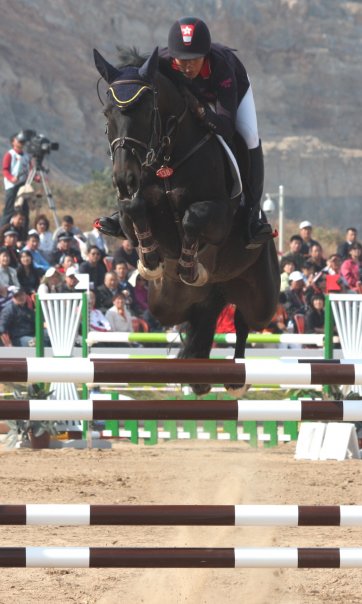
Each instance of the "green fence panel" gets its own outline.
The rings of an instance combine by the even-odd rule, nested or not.
[[[205,420],[203,423],[203,427],[204,431],[210,434],[210,439],[217,439],[217,430],[218,430],[217,426],[217,422],[214,420]]]
[[[278,423],[275,421],[267,421],[263,422],[263,430],[264,434],[269,435],[270,435],[270,440],[268,441],[263,441],[263,445],[265,448],[269,448],[274,447],[278,445]]]
[[[158,421],[156,420],[144,420],[143,426],[145,431],[150,432],[150,437],[145,437],[143,440],[145,445],[154,445],[158,443]]]
[[[131,433],[130,437],[130,442],[134,444],[138,444],[139,442],[138,427],[138,421],[136,420],[125,420],[124,425],[125,430],[129,430]]]

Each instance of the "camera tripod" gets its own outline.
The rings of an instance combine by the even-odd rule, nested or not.
[[[45,168],[39,160],[35,157],[35,165],[31,169],[29,173],[25,185],[31,185],[35,177],[38,176],[41,183],[47,199],[49,208],[53,213],[54,221],[57,229],[60,225],[60,223],[57,215],[56,208],[53,196],[51,190],[47,181],[44,174],[48,172],[49,170]]]

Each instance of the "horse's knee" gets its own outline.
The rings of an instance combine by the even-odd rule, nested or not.
[[[141,197],[136,197],[131,200],[126,202],[123,207],[125,213],[129,216],[133,223],[137,224],[141,220],[146,216],[146,205],[145,200]]]
[[[216,245],[222,242],[228,230],[228,214],[227,209],[222,201],[214,202],[206,201],[208,202],[199,202],[191,205],[185,213],[182,221],[185,234],[188,239],[195,240],[201,236],[210,242]]]
[[[188,209],[185,213],[182,222],[184,232],[186,236],[189,240],[194,240],[198,238],[201,231],[203,227],[203,221],[200,215],[192,209]]]

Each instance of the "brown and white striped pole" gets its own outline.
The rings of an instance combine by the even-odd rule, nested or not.
[[[226,383],[269,384],[334,385],[362,385],[362,361],[351,362],[346,360],[328,363],[324,362],[292,362],[272,360],[227,360],[205,359],[97,359],[48,358],[6,358],[1,360],[0,369],[0,383],[13,382],[48,382],[103,383],[155,383]]]
[[[96,525],[138,525],[239,526],[362,526],[362,506],[356,505],[203,505],[136,505],[38,504],[14,505],[2,504],[0,508],[0,525],[60,525],[65,526]]]
[[[75,547],[2,547],[0,551],[0,567],[35,568],[295,568],[362,568],[362,548],[297,548],[293,547],[271,548],[130,548]]]
[[[170,419],[177,420],[223,420],[246,421],[297,421],[308,420],[356,422],[362,420],[362,400],[319,401],[302,399],[296,400],[197,400],[103,400],[46,400],[0,399],[0,420],[46,420],[50,421],[75,420],[105,420],[109,419],[122,420],[132,419],[139,420],[153,419],[158,420]]]

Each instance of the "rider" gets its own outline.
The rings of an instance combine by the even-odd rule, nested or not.
[[[249,238],[248,247],[257,247],[272,237],[272,228],[261,216],[260,205],[264,181],[264,166],[261,142],[259,138],[255,106],[250,82],[244,66],[230,48],[212,42],[208,27],[201,19],[193,17],[184,17],[177,20],[170,29],[168,39],[168,47],[159,52],[161,58],[167,61],[177,75],[177,79],[191,94],[187,95],[190,108],[205,127],[222,136],[230,146],[236,131],[241,134],[249,150],[250,165],[246,201],[249,213]],[[111,217],[102,217],[94,224],[104,233],[120,236],[118,214]]]
[[[230,144],[236,131],[243,137],[248,148],[250,157],[249,188],[246,197],[250,217],[249,234],[251,244],[260,244],[272,237],[272,227],[261,218],[260,205],[264,181],[264,167],[262,147],[258,132],[256,112],[251,85],[245,68],[230,48],[220,44],[212,43],[209,29],[201,19],[193,17],[183,17],[174,22],[169,32],[168,41],[168,48],[160,51],[160,56],[169,60],[173,69],[182,73],[185,85],[199,102],[190,107],[201,122],[221,136]]]

